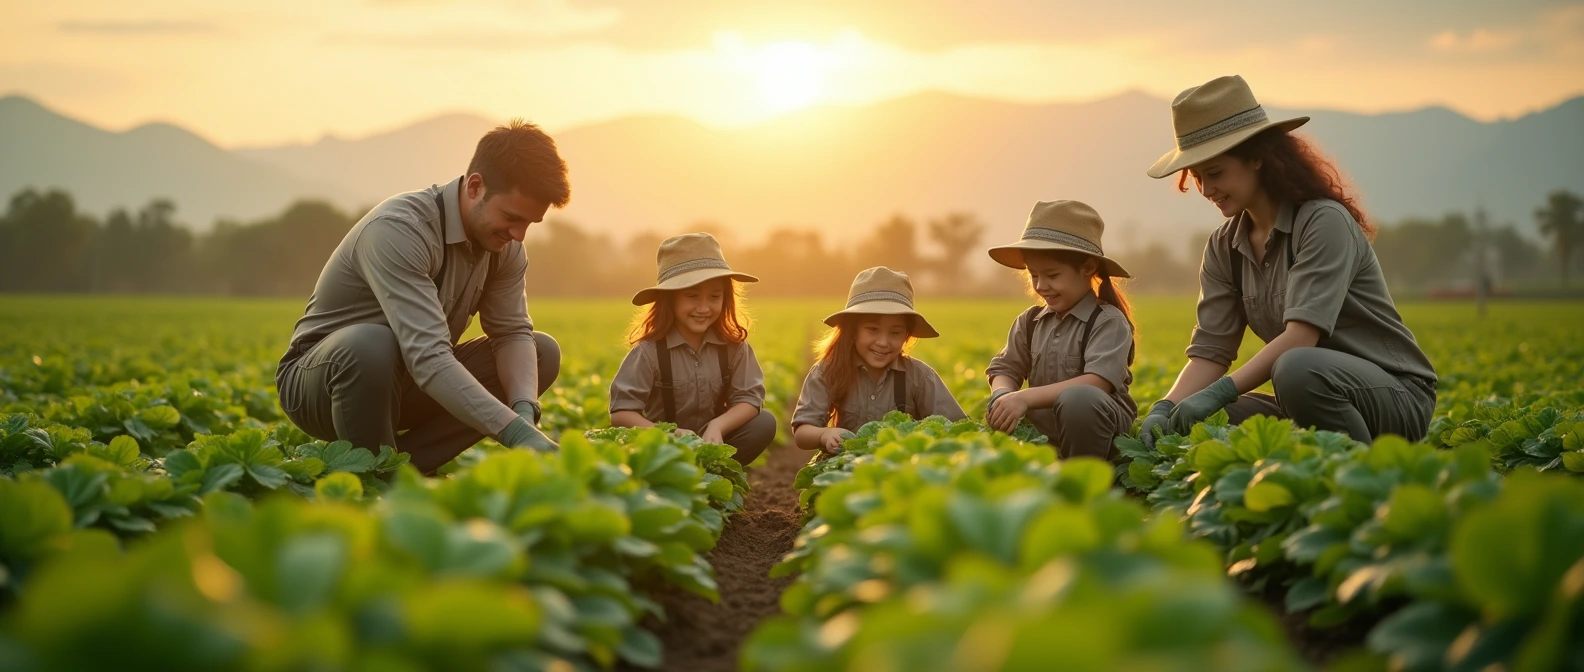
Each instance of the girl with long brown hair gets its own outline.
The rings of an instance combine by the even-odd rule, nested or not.
[[[757,282],[753,276],[733,271],[726,263],[716,240],[707,233],[692,233],[665,240],[657,256],[659,283],[635,294],[633,304],[648,307],[638,313],[628,337],[631,348],[611,382],[609,411],[613,427],[648,427],[660,422],[675,423],[679,432],[696,433],[707,442],[727,444],[737,448],[736,459],[745,465],[757,458],[775,437],[777,422],[773,414],[763,408],[765,396],[764,375],[748,339],[748,320],[742,312],[741,282]]]
[[[1416,441],[1425,435],[1435,406],[1436,373],[1395,308],[1370,241],[1375,229],[1339,171],[1310,141],[1289,133],[1309,120],[1307,116],[1272,122],[1241,77],[1229,75],[1182,92],[1172,104],[1177,147],[1160,158],[1147,174],[1158,179],[1179,173],[1178,188],[1186,192],[1190,180],[1226,219],[1206,243],[1201,270],[1197,322],[1187,353],[1189,360],[1165,398],[1153,404],[1140,429],[1143,440],[1151,446],[1159,432],[1187,433],[1193,425],[1224,408],[1234,424],[1256,414],[1292,418],[1299,426],[1344,432],[1362,442],[1390,432]],[[1229,376],[1228,371],[1248,327],[1266,344]],[[1275,396],[1251,392],[1269,380]]]
[[[824,319],[830,329],[816,346],[817,360],[805,379],[792,420],[795,443],[801,448],[834,454],[840,450],[841,442],[864,424],[878,420],[894,409],[918,419],[938,414],[955,421],[966,416],[937,373],[925,363],[907,354],[915,338],[933,338],[939,334],[913,306],[913,289],[907,275],[881,266],[860,271],[851,286],[846,308]]]
[[[1110,456],[1114,437],[1130,429],[1138,409],[1128,392],[1135,346],[1130,306],[1115,279],[1130,277],[1120,264],[1106,256],[1101,245],[1104,223],[1094,208],[1075,200],[1036,203],[1020,241],[988,250],[991,258],[1003,265],[1025,271],[1031,293],[1041,301],[1015,318],[1005,346],[985,370],[991,389],[985,422],[996,430],[1011,432],[1024,416],[1055,445],[1061,458],[1083,455],[1105,458]]]

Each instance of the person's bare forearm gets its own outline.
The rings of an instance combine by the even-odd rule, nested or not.
[[[1178,403],[1189,396],[1202,390],[1225,375],[1229,367],[1209,360],[1191,356],[1188,363],[1182,370],[1165,398],[1174,403]]]
[[[1018,393],[1025,396],[1030,408],[1048,408],[1054,405],[1058,396],[1066,389],[1079,385],[1088,385],[1096,387],[1108,393],[1112,391],[1112,385],[1104,378],[1094,373],[1085,373],[1075,377],[1048,385],[1029,388]]]
[[[643,416],[640,412],[631,410],[622,410],[609,413],[612,426],[617,427],[642,428],[652,427],[656,424]]]
[[[990,385],[992,392],[998,389],[1004,389],[1016,390],[1021,387],[1021,383],[1009,376],[1003,375],[997,375],[992,378]]]
[[[1295,348],[1316,346],[1320,337],[1320,331],[1314,326],[1304,322],[1288,321],[1284,332],[1268,343],[1250,360],[1230,375],[1240,393],[1246,393],[1257,388],[1270,380],[1272,370],[1277,359],[1282,355]]]
[[[713,425],[716,430],[723,436],[736,430],[758,415],[759,409],[752,404],[743,401],[733,405],[721,415],[710,421],[709,425]]]
[[[793,434],[794,442],[797,447],[804,450],[821,450],[823,433],[825,428],[803,423],[795,428]]]
[[[538,379],[538,366],[536,342],[531,338],[504,342],[494,349],[497,374],[502,384],[508,406],[512,406],[520,401],[532,401],[537,403]]]

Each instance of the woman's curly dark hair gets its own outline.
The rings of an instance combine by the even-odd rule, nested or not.
[[[1257,134],[1226,153],[1247,162],[1260,161],[1260,185],[1275,202],[1295,204],[1310,200],[1325,199],[1336,201],[1345,207],[1368,238],[1373,240],[1377,227],[1371,222],[1351,190],[1351,186],[1332,160],[1326,157],[1313,142],[1279,129],[1271,129]],[[1180,191],[1187,192],[1191,173],[1185,168],[1181,173],[1177,186]]]

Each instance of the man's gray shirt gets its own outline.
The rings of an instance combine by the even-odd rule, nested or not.
[[[524,298],[526,259],[522,245],[511,244],[494,254],[472,245],[465,234],[459,209],[461,178],[449,183],[391,197],[366,214],[345,236],[323,269],[280,367],[285,368],[320,340],[339,329],[356,324],[384,324],[394,331],[404,364],[418,387],[454,416],[485,435],[494,435],[518,415],[480,384],[454,356],[453,348],[475,314],[479,315],[481,326],[493,349],[514,341],[532,342],[533,329]]]

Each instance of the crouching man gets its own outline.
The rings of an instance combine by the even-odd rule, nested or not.
[[[445,184],[394,196],[377,205],[348,232],[324,267],[275,376],[281,404],[288,418],[311,436],[324,440],[344,440],[372,450],[385,445],[410,454],[413,465],[429,474],[486,435],[508,446],[554,451],[558,447],[536,427],[541,413],[538,398],[559,374],[560,352],[555,339],[534,330],[524,300],[526,257],[521,242],[529,225],[541,221],[550,206],[562,207],[570,200],[566,167],[550,137],[534,125],[515,120],[484,135],[464,175]],[[477,313],[485,336],[456,343]]]

